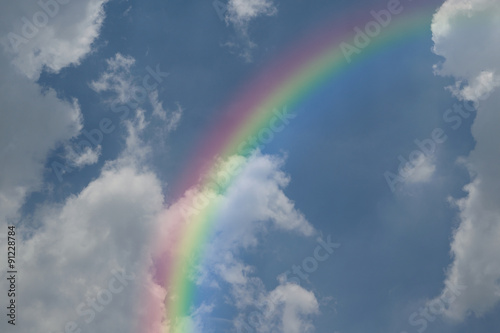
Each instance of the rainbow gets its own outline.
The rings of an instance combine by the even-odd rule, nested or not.
[[[224,108],[223,119],[219,119],[208,132],[199,148],[195,150],[189,168],[175,187],[174,195],[195,207],[193,196],[186,195],[193,189],[201,190],[208,189],[222,194],[232,181],[219,185],[214,189],[214,177],[220,170],[221,162],[236,154],[247,156],[260,142],[248,142],[247,138],[254,136],[267,127],[275,114],[275,110],[286,108],[291,111],[324,84],[347,69],[376,53],[398,45],[413,38],[430,33],[430,20],[436,8],[420,4],[412,8],[403,6],[402,13],[392,16],[391,22],[385,27],[381,26],[380,34],[373,34],[368,44],[352,55],[352,62],[345,55],[345,42],[355,47],[354,40],[357,33],[354,28],[359,26],[362,30],[368,22],[375,20],[371,13],[372,8],[362,11],[360,15],[351,15],[345,18],[337,18],[305,34],[301,41],[288,49],[262,69],[258,75],[237,93],[230,103]],[[154,261],[154,271],[156,282],[168,290],[164,308],[160,309],[151,304],[146,310],[148,314],[142,323],[142,331],[151,333],[152,321],[166,320],[170,328],[169,332],[179,332],[188,333],[193,331],[188,324],[179,326],[179,322],[190,314],[196,295],[196,285],[191,281],[196,272],[196,267],[203,263],[203,247],[211,237],[211,233],[217,221],[218,202],[214,201],[205,204],[193,214],[169,216],[165,223],[175,225],[169,231],[169,241],[157,239],[157,247],[164,251]],[[237,172],[232,172],[231,178],[237,177]]]

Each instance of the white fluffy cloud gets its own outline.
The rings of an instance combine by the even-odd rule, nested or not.
[[[63,68],[72,64],[79,64],[82,58],[91,51],[93,41],[97,38],[104,18],[104,11],[103,6],[108,0],[59,1],[40,1],[46,5],[40,6],[38,1],[27,1],[3,2],[0,14],[2,24],[2,43],[6,52],[13,57],[13,62],[24,74],[30,78],[36,79],[44,67],[56,72]]]
[[[269,292],[264,292],[262,287],[255,290],[251,290],[255,293],[250,306],[253,311],[241,312],[234,321],[235,326],[239,332],[247,332],[272,333],[276,332],[299,333],[305,333],[314,332],[314,326],[311,320],[311,316],[319,314],[319,305],[314,293],[306,290],[300,286],[293,284],[280,284],[273,290]],[[241,295],[235,293],[235,297]]]
[[[266,231],[271,227],[287,231],[293,231],[308,236],[313,235],[315,230],[300,212],[294,207],[294,203],[283,193],[283,189],[287,186],[290,180],[280,169],[284,161],[281,158],[267,155],[262,155],[258,152],[247,159],[240,156],[233,156],[221,164],[220,170],[225,170],[214,176],[214,182],[209,183],[205,188],[194,188],[187,191],[185,196],[169,207],[162,219],[171,223],[165,225],[161,239],[169,239],[173,237],[172,231],[197,214],[201,213],[209,205],[217,205],[218,209],[217,224],[215,233],[219,235],[217,242],[217,251],[224,250],[230,250],[236,247],[248,248],[258,243],[258,234]],[[237,169],[238,176],[224,194],[217,194],[218,187],[210,184],[223,184],[229,179],[228,175]],[[214,252],[214,258],[219,256]]]
[[[500,299],[500,263],[497,258],[500,251],[500,211],[498,204],[500,197],[499,171],[500,159],[500,135],[498,129],[500,122],[500,114],[497,109],[500,104],[499,78],[500,68],[500,3],[496,0],[447,0],[435,15],[432,26],[435,52],[445,58],[438,72],[443,75],[452,75],[457,79],[457,86],[449,88],[460,98],[474,101],[478,112],[472,128],[472,133],[476,141],[476,147],[465,160],[473,181],[465,187],[468,195],[456,202],[460,212],[461,223],[455,232],[451,246],[453,261],[448,270],[445,285],[464,285],[467,289],[446,309],[446,315],[452,318],[462,319],[471,312],[478,316],[484,315],[496,305]]]
[[[465,83],[462,81],[457,81],[454,87],[449,87],[449,90],[456,96],[461,99],[472,101],[477,101],[487,99],[490,93],[496,89],[500,84],[500,77],[491,71],[481,71],[477,76],[467,83]]]
[[[314,293],[310,292],[295,284],[287,284],[285,285],[280,285],[270,293],[268,297],[273,300],[274,304],[278,303],[283,305],[282,314],[278,325],[279,331],[290,333],[294,333],[311,332],[314,328],[310,322],[306,318],[310,315],[319,313],[319,306]],[[271,314],[274,309],[271,309]]]
[[[122,332],[132,332],[138,317],[138,299],[145,293],[155,293],[146,286],[151,277],[146,274],[150,256],[148,250],[151,243],[151,234],[155,228],[155,217],[163,207],[163,196],[160,183],[156,176],[143,167],[141,160],[148,150],[138,138],[141,130],[136,123],[128,122],[129,134],[125,151],[117,160],[106,163],[99,177],[88,184],[80,193],[70,196],[61,204],[45,205],[34,214],[33,219],[19,228],[18,247],[24,249],[18,253],[17,262],[20,272],[17,283],[22,289],[17,298],[18,307],[22,310],[22,315],[16,326],[24,332],[64,332],[66,325],[75,325],[83,331]],[[30,231],[25,227],[34,223],[42,227]],[[3,320],[0,324],[3,332],[8,324]],[[3,291],[7,282],[4,278],[0,283]]]
[[[77,64],[91,49],[91,44],[97,36],[104,16],[102,8],[104,1],[87,0],[83,1],[75,1],[61,6],[56,1],[48,13],[56,13],[53,17],[43,11],[36,1],[3,2],[0,6],[0,41],[3,47],[0,57],[0,100],[2,104],[2,111],[0,115],[0,168],[2,172],[0,176],[0,224],[5,223],[7,219],[14,218],[29,193],[40,188],[44,164],[48,154],[59,145],[78,135],[81,128],[81,116],[78,101],[69,102],[58,99],[55,92],[50,89],[43,91],[35,82],[43,68],[55,71],[72,64]],[[39,27],[33,26],[34,18]]]
[[[29,79],[17,73],[5,62],[5,58],[0,56],[0,66],[2,73],[0,80],[0,100],[2,104],[2,112],[0,112],[0,167],[2,171],[0,175],[0,219],[2,226],[6,219],[15,217],[24,200],[29,193],[40,188],[43,174],[43,167],[48,154],[53,149],[59,144],[64,142],[77,135],[81,128],[81,118],[80,109],[77,101],[70,103],[58,99],[55,93],[52,89],[43,94],[40,87]]]
[[[161,241],[155,253],[163,259],[173,256],[178,260],[183,254],[176,252],[178,240],[176,231],[203,210],[208,203],[217,207],[216,223],[213,232],[214,237],[204,250],[204,265],[196,278],[198,283],[207,286],[217,286],[222,282],[230,286],[233,303],[239,311],[243,313],[270,298],[275,298],[276,310],[266,321],[266,327],[279,327],[286,325],[300,323],[297,327],[298,331],[308,332],[300,329],[311,327],[309,316],[317,313],[318,307],[315,295],[298,286],[283,284],[268,292],[253,268],[245,264],[239,256],[242,252],[257,245],[262,234],[275,230],[297,233],[306,236],[315,235],[315,230],[300,212],[296,209],[294,203],[282,192],[290,180],[280,169],[284,161],[280,158],[261,154],[257,152],[248,159],[235,155],[220,165],[222,170],[238,170],[238,176],[224,193],[219,193],[212,187],[190,189],[184,197],[168,208],[160,217],[160,221],[167,221],[158,236]],[[222,171],[214,177],[215,183],[222,182],[226,177]],[[160,320],[161,310],[150,309],[157,314],[156,321]],[[175,297],[175,290],[171,290],[171,297]],[[155,307],[162,309],[162,302]],[[235,324],[240,325],[241,320],[237,319]]]
[[[128,129],[127,148],[119,159],[106,164],[99,177],[87,185],[80,193],[70,196],[62,203],[47,204],[40,207],[29,217],[20,217],[18,212],[27,195],[42,186],[43,168],[48,154],[59,145],[67,145],[69,140],[79,134],[82,121],[78,101],[67,102],[59,99],[53,89],[43,90],[35,82],[44,68],[55,71],[70,65],[77,65],[91,49],[104,17],[103,5],[106,1],[84,0],[60,4],[54,1],[43,1],[52,4],[50,11],[55,15],[46,15],[48,21],[26,35],[27,30],[36,19],[40,25],[45,15],[35,1],[4,2],[0,7],[0,27],[3,49],[0,55],[0,97],[3,107],[0,117],[0,170],[0,224],[4,230],[7,220],[18,224],[17,246],[22,250],[17,253],[17,287],[23,291],[16,295],[18,310],[17,328],[24,332],[60,332],[73,330],[72,325],[91,331],[129,331],[136,315],[137,293],[140,287],[145,293],[154,293],[158,291],[141,288],[142,283],[152,278],[141,274],[149,264],[147,249],[155,215],[162,209],[163,198],[160,183],[154,174],[142,167],[141,159],[149,152],[139,139],[143,123],[139,114],[135,120],[126,124]],[[94,163],[99,151],[88,151],[82,155],[72,155],[73,162],[78,165]],[[9,331],[7,320],[0,321],[0,331]],[[7,290],[7,279],[1,279],[0,289]],[[5,308],[7,299],[2,297],[1,307]],[[6,258],[6,248],[2,246],[1,255]],[[24,218],[23,223],[18,223],[18,218]],[[11,41],[18,42],[13,49]]]
[[[280,170],[284,162],[282,158],[274,156],[262,155],[258,152],[246,161],[241,157],[232,157],[232,159],[239,160],[230,162],[240,166],[241,170],[235,182],[228,188],[225,196],[220,199],[221,211],[217,231],[229,248],[236,243],[240,246],[252,246],[257,244],[256,233],[264,231],[270,226],[287,231],[293,231],[309,237],[315,232],[313,228],[300,211],[295,208],[294,203],[283,193],[283,189],[289,184],[290,178]],[[222,243],[217,243],[219,250]]]
[[[272,332],[276,330],[286,332],[308,332],[313,327],[309,316],[318,313],[318,304],[314,294],[296,285],[282,283],[273,290],[267,291],[254,267],[248,266],[238,257],[241,251],[258,245],[261,234],[267,232],[271,227],[279,230],[292,232],[307,236],[313,235],[316,231],[296,208],[294,204],[283,192],[290,180],[280,169],[284,162],[281,158],[263,155],[258,152],[245,161],[238,177],[218,203],[221,207],[215,232],[217,236],[212,245],[207,248],[207,266],[214,268],[210,273],[230,285],[233,302],[242,315],[255,308],[263,315],[258,325],[258,332]],[[235,325],[249,325],[248,318],[239,315],[235,320]]]

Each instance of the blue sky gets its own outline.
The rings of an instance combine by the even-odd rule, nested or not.
[[[496,332],[500,326],[500,265],[497,258],[500,230],[498,163],[499,44],[500,7],[496,0],[428,0],[425,5],[436,10],[425,18],[425,32],[382,49],[353,64],[323,84],[292,110],[297,116],[271,142],[248,157],[232,156],[243,168],[233,184],[216,198],[222,207],[195,282],[198,292],[186,321],[193,323],[193,332],[324,332],[347,333],[382,332]],[[152,318],[144,327],[145,307],[139,299],[144,297],[158,310],[175,292],[155,280],[154,261],[172,253],[174,220],[185,200],[205,194],[197,186],[180,199],[172,191],[209,129],[224,117],[223,106],[264,67],[322,22],[339,20],[354,11],[367,14],[387,7],[387,1],[220,0],[227,10],[219,14],[212,1],[141,1],[126,0],[41,1],[49,7],[25,0],[1,5],[2,76],[0,94],[0,213],[2,257],[6,258],[7,225],[16,225],[17,266],[16,327],[3,318],[0,324],[2,332],[129,332],[174,332],[173,318]],[[294,265],[309,265],[310,272],[292,273]],[[46,16],[48,21],[29,31],[37,17]],[[329,240],[336,245],[332,253],[322,245]],[[8,290],[7,279],[1,278],[2,294]],[[159,235],[164,245],[159,248],[154,241]],[[122,281],[120,292],[111,286]],[[431,146],[429,153],[417,141]],[[318,261],[318,251],[327,257]],[[5,264],[1,276],[8,276]]]

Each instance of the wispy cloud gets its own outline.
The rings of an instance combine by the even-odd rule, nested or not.
[[[253,49],[257,47],[256,43],[252,41],[248,31],[251,21],[263,16],[272,16],[276,15],[278,11],[277,8],[272,0],[229,0],[227,7],[226,18],[226,22],[232,24],[235,28],[238,34],[237,40],[224,43],[223,46],[229,48],[231,52],[237,53],[247,62],[251,62]]]
[[[102,73],[99,79],[90,83],[90,87],[95,91],[99,93],[110,91],[114,92],[119,98],[120,102],[125,103],[129,101],[134,91],[135,86],[131,74],[130,69],[135,63],[135,59],[130,56],[124,56],[118,52],[114,57],[106,60],[108,66],[106,71]]]

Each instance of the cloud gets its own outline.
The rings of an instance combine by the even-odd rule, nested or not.
[[[107,0],[92,0],[72,1],[64,4],[54,1],[42,1],[49,6],[41,6],[35,1],[25,1],[7,2],[2,3],[2,8],[0,16],[3,23],[2,43],[5,49],[13,59],[12,62],[28,77],[36,80],[43,68],[56,72],[70,65],[78,65],[85,55],[92,51],[92,42],[98,37],[101,26],[105,16],[103,7]]]
[[[66,325],[75,325],[83,331],[115,332],[132,332],[140,311],[137,307],[137,299],[144,293],[155,294],[147,283],[151,278],[147,273],[150,256],[151,233],[155,228],[155,217],[163,207],[163,197],[160,180],[141,163],[145,148],[137,137],[140,130],[135,123],[129,122],[129,136],[127,140],[127,147],[117,160],[107,162],[98,178],[89,183],[80,193],[68,197],[63,203],[46,204],[36,211],[32,221],[26,221],[19,227],[18,246],[23,249],[17,256],[17,267],[30,274],[18,274],[18,284],[23,290],[17,297],[17,301],[22,310],[22,319],[15,325],[24,332],[64,332]],[[42,226],[34,231],[26,226],[34,224]],[[0,283],[5,291],[7,281],[3,279]],[[0,326],[5,331],[7,323],[3,320]]]
[[[319,304],[313,292],[309,291],[298,285],[289,283],[290,284],[280,284],[272,291],[266,292],[260,288],[257,290],[256,295],[248,307],[247,311],[241,311],[234,321],[235,326],[239,332],[259,332],[263,333],[282,332],[293,333],[314,332],[314,326],[311,320],[313,315],[319,314]],[[233,297],[240,296],[236,293]]]
[[[19,211],[29,193],[41,189],[45,162],[48,155],[59,145],[70,147],[69,141],[77,136],[82,128],[82,117],[78,101],[61,101],[52,89],[43,90],[35,83],[44,69],[56,72],[69,65],[77,65],[92,49],[92,43],[97,38],[104,16],[103,6],[107,1],[81,0],[62,5],[54,1],[42,1],[52,5],[47,24],[32,30],[29,37],[22,33],[30,29],[34,18],[44,18],[43,9],[34,1],[3,2],[0,6],[0,34],[4,53],[0,53],[0,99],[4,108],[0,115],[0,225],[4,228],[8,220],[18,225],[17,246],[24,250],[17,253],[16,264],[27,274],[19,273],[17,284],[24,291],[16,295],[16,301],[23,314],[16,325],[22,332],[64,332],[74,324],[85,331],[131,331],[141,310],[136,308],[139,291],[157,297],[165,297],[160,289],[151,289],[151,276],[146,274],[150,256],[148,250],[154,218],[163,207],[163,196],[160,183],[154,174],[144,167],[144,159],[150,149],[139,139],[147,123],[138,111],[135,119],[125,122],[128,132],[126,149],[117,160],[107,162],[98,178],[89,183],[81,192],[70,196],[61,203],[49,203],[39,206],[31,217],[21,217]],[[95,163],[100,153],[98,148],[78,154],[68,147],[67,157],[77,166]],[[131,66],[129,58],[116,58],[108,63],[111,70]],[[1,279],[0,289],[7,290],[7,279]],[[0,331],[8,331],[6,320],[0,323]],[[2,298],[1,306],[6,307],[7,298]],[[6,248],[1,248],[0,253],[6,258]]]
[[[425,154],[421,153],[417,159],[411,164],[410,168],[404,170],[403,175],[406,183],[412,184],[419,183],[424,183],[429,181],[434,173],[436,168],[435,164],[433,162],[431,157],[425,155]]]
[[[490,93],[497,88],[500,84],[500,77],[494,73],[490,71],[482,71],[474,78],[467,84],[462,81],[457,81],[454,87],[449,87],[449,90],[458,98],[464,100],[475,101],[487,99]]]
[[[108,66],[107,71],[102,74],[99,79],[90,83],[90,87],[95,91],[99,93],[110,91],[116,94],[121,103],[125,103],[130,100],[135,86],[130,71],[131,67],[135,64],[135,59],[130,56],[124,56],[118,52],[114,57],[106,60]]]
[[[163,103],[159,99],[158,84],[162,82],[161,77],[154,75],[156,82],[151,86],[149,81],[151,78],[152,70],[149,66],[145,69],[149,72],[140,80],[132,74],[131,70],[135,63],[135,59],[130,56],[126,56],[118,53],[113,57],[106,60],[108,66],[106,71],[96,80],[90,83],[90,87],[95,91],[99,93],[111,93],[114,98],[108,101],[111,105],[111,110],[114,112],[122,111],[122,107],[126,110],[142,107],[142,104],[148,100],[152,107],[152,116],[160,120],[157,133],[158,137],[158,141],[163,142],[167,134],[177,128],[183,114],[183,110],[180,104],[176,102],[176,109],[172,111],[164,108]],[[161,73],[160,76],[168,76],[168,73]],[[126,111],[122,116],[127,116],[130,111]],[[117,107],[117,103],[125,105]]]
[[[68,101],[60,100],[53,89],[42,90],[35,82],[44,68],[55,71],[72,64],[76,65],[87,54],[91,51],[91,45],[97,36],[104,16],[102,7],[105,1],[80,1],[62,5],[53,6],[49,12],[55,14],[51,17],[34,1],[3,2],[0,6],[0,41],[4,50],[0,54],[0,97],[3,107],[0,117],[0,168],[2,172],[0,176],[0,221],[2,225],[9,219],[15,218],[27,195],[33,191],[40,189],[43,176],[43,167],[49,153],[58,146],[77,136],[83,125],[78,100]],[[33,26],[34,18],[38,23],[39,27]]]
[[[151,92],[149,96],[151,104],[153,108],[153,116],[154,116],[165,122],[166,127],[166,131],[169,132],[175,130],[181,119],[183,112],[184,111],[179,103],[176,104],[176,108],[174,111],[164,110],[163,103],[159,101],[158,92],[156,89],[155,91]]]
[[[0,55],[0,66],[2,73],[0,80],[0,100],[4,108],[0,114],[0,167],[2,171],[0,175],[0,223],[5,223],[7,219],[14,218],[30,192],[40,189],[43,176],[43,168],[48,154],[60,144],[67,141],[78,134],[81,128],[81,116],[79,104],[75,99],[72,103],[57,99],[56,92],[51,89],[43,93],[38,85],[15,71]]]
[[[242,30],[245,34],[247,33],[248,25],[252,20],[260,16],[271,16],[277,14],[277,9],[274,5],[272,0],[230,0],[228,3],[228,12],[226,17],[228,21],[235,25],[237,29]]]
[[[247,159],[238,155],[231,156],[221,163],[211,182],[202,187],[197,187],[189,189],[184,196],[173,204],[166,210],[162,219],[171,222],[165,225],[159,236],[162,240],[175,237],[173,232],[194,216],[201,214],[208,207],[217,206],[218,213],[215,234],[219,235],[213,255],[214,259],[218,257],[217,251],[239,248],[248,248],[258,243],[258,234],[267,232],[271,228],[284,231],[290,231],[307,236],[313,235],[315,231],[311,224],[306,220],[302,213],[295,208],[293,202],[284,194],[283,189],[288,185],[290,178],[280,169],[284,162],[282,158],[276,156],[264,155],[257,151]],[[218,188],[225,188],[227,182],[231,182],[230,186],[221,194]],[[237,173],[237,177],[233,180],[231,176]],[[168,249],[162,248],[158,251],[165,251]]]
[[[77,153],[69,144],[66,148],[66,152],[65,159],[73,166],[80,168],[97,163],[102,149],[100,145],[99,145],[93,149],[89,147],[85,147],[85,148],[81,153]]]
[[[308,321],[299,318],[316,312],[316,306],[301,308],[289,292],[304,292],[305,297],[312,302],[310,294],[299,286],[278,287],[275,291],[267,292],[261,280],[254,274],[256,269],[245,264],[240,257],[241,253],[258,245],[260,238],[266,233],[273,231],[291,232],[305,236],[310,236],[316,233],[314,229],[283,191],[290,181],[289,177],[280,170],[285,160],[279,157],[264,155],[257,151],[247,159],[240,156],[233,156],[221,163],[220,170],[237,170],[238,175],[224,192],[220,193],[215,185],[199,188],[193,188],[186,192],[185,196],[170,206],[160,217],[160,221],[166,221],[158,234],[158,247],[155,251],[157,258],[156,262],[167,262],[169,257],[189,262],[189,258],[182,259],[185,254],[178,252],[178,230],[208,207],[217,207],[216,223],[212,232],[214,236],[204,250],[204,264],[193,277],[199,285],[216,287],[222,284],[229,285],[234,304],[241,312],[261,301],[263,297],[276,297],[281,305],[274,316],[268,319],[275,325],[281,325],[281,320],[300,320],[304,325],[299,327],[309,327]],[[220,171],[214,173],[213,184],[221,184],[232,179]],[[158,265],[156,269],[158,276],[164,276],[169,268]],[[176,297],[175,290],[166,291],[172,297]],[[163,309],[161,303],[156,307]],[[161,316],[157,315],[156,320]]]
[[[252,62],[252,50],[256,48],[257,46],[251,39],[248,32],[249,26],[252,21],[262,16],[272,16],[276,15],[278,11],[272,0],[229,0],[227,7],[226,18],[226,22],[232,24],[235,28],[239,35],[238,41],[229,41],[223,44],[223,46],[228,47],[231,52],[235,52],[247,62]]]
[[[492,309],[500,299],[500,263],[497,256],[500,251],[500,210],[498,206],[500,199],[499,171],[500,159],[498,123],[500,123],[500,115],[498,108],[500,97],[498,73],[500,72],[500,37],[498,33],[500,26],[500,3],[495,0],[447,0],[435,15],[432,24],[433,38],[435,43],[434,51],[445,58],[438,71],[441,75],[450,75],[456,77],[457,85],[449,88],[460,98],[474,101],[478,112],[471,129],[476,145],[465,160],[473,181],[464,188],[468,196],[453,202],[458,206],[460,217],[460,224],[454,233],[451,248],[453,261],[448,269],[445,286],[462,285],[468,288],[444,312],[449,318],[464,319],[470,312],[480,317]]]
[[[266,155],[256,152],[247,159],[239,156],[232,156],[227,163],[238,166],[239,170],[238,176],[227,190],[224,196],[220,196],[216,199],[220,208],[216,233],[220,236],[216,246],[218,250],[224,249],[228,250],[235,247],[248,248],[257,244],[259,233],[267,232],[270,227],[280,230],[294,232],[306,236],[311,236],[316,232],[301,212],[296,209],[294,203],[284,194],[283,189],[290,183],[290,179],[281,169],[285,159],[275,156]]]
[[[297,285],[293,284],[287,284],[285,285],[280,285],[270,293],[268,297],[273,300],[274,304],[278,303],[283,305],[280,327],[280,331],[291,333],[311,332],[314,327],[304,317],[313,314],[319,314],[319,307],[316,298],[312,292],[308,291]]]

